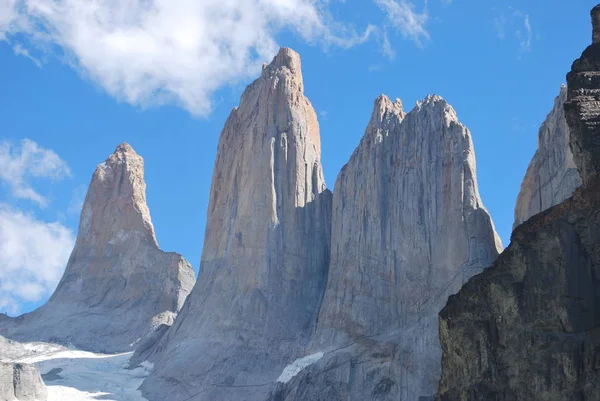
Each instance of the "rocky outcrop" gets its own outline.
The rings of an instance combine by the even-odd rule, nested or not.
[[[580,176],[573,159],[569,144],[569,129],[565,118],[564,105],[567,99],[567,87],[563,85],[559,95],[554,102],[554,107],[540,128],[538,135],[538,148],[529,165],[518,196],[515,208],[513,229],[531,217],[569,198],[581,184]]]
[[[331,260],[327,287],[318,320],[318,328],[306,354],[324,352],[323,357],[286,383],[279,383],[270,396],[272,401],[329,400],[415,400],[434,396],[439,379],[441,350],[438,337],[437,314],[447,300],[467,279],[492,263],[502,248],[489,215],[479,197],[475,167],[475,157],[470,132],[459,121],[453,108],[439,96],[429,96],[406,115],[400,101],[381,96],[376,101],[372,116],[362,141],[338,177],[334,191],[332,229]]]
[[[331,193],[326,189],[321,166],[319,128],[315,112],[304,94],[300,57],[293,50],[283,48],[270,64],[264,66],[261,76],[244,91],[239,106],[232,111],[221,134],[211,188],[205,239],[198,282],[172,327],[154,348],[154,369],[142,386],[143,395],[150,400],[264,400],[270,383],[276,380],[282,370],[306,344],[313,330],[327,275],[329,252]]]
[[[77,240],[61,281],[48,302],[37,310],[9,321],[1,320],[0,334],[21,341],[43,341],[70,344],[81,349],[99,352],[118,352],[134,349],[138,340],[153,330],[152,320],[156,316],[168,312],[175,313],[181,308],[186,297],[194,285],[195,277],[192,267],[180,254],[166,253],[159,249],[146,201],[143,160],[127,143],[118,146],[113,154],[96,168],[82,209]]]
[[[575,162],[581,174],[582,185],[571,198],[528,220],[513,232],[511,244],[492,267],[469,281],[456,296],[451,297],[440,315],[440,337],[443,349],[442,374],[437,401],[558,401],[567,400],[596,401],[600,399],[600,214],[600,183],[598,179],[600,155],[600,105],[597,99],[600,92],[600,43],[596,40],[600,10],[599,5],[591,12],[594,23],[594,42],[573,65],[568,77],[568,99],[564,107],[570,130],[570,142]]]
[[[47,390],[43,382],[37,367],[27,364],[20,364],[0,362],[0,401],[43,401],[47,400]]]

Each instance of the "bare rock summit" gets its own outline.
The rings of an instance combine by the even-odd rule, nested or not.
[[[320,359],[287,382],[278,383],[268,398],[272,401],[418,400],[434,396],[439,379],[441,351],[438,335],[437,315],[451,293],[456,292],[466,280],[492,263],[502,248],[490,217],[479,196],[476,176],[474,151],[470,131],[460,123],[453,108],[439,96],[428,96],[406,115],[399,100],[393,101],[381,95],[375,102],[373,113],[361,142],[338,176],[333,197],[331,256],[327,285],[314,336],[306,352],[307,356],[323,354]]]
[[[126,142],[117,147],[113,154],[95,169],[83,206],[76,243],[61,280],[48,302],[35,311],[1,323],[0,334],[20,341],[43,341],[70,344],[81,349],[99,352],[120,352],[134,349],[137,342],[153,331],[153,318],[163,316],[165,312],[178,313],[195,282],[195,274],[190,264],[180,254],[163,252],[158,245],[146,200],[143,159]]]
[[[239,106],[232,111],[221,133],[211,187],[205,239],[198,282],[173,325],[156,345],[152,360],[156,365],[142,386],[143,395],[150,400],[264,401],[270,385],[277,379],[286,365],[301,353],[313,330],[326,279],[329,256],[331,193],[326,188],[322,170],[319,127],[314,109],[304,94],[300,56],[291,49],[282,48],[270,64],[264,66],[261,76],[243,92]]]

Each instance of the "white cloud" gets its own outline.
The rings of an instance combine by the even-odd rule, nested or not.
[[[308,42],[347,47],[366,41],[375,28],[368,26],[363,34],[332,20],[326,9],[328,0],[43,0],[3,0],[0,9],[0,30],[11,43],[18,40],[16,34],[24,34],[27,44],[47,52],[56,50],[64,52],[66,60],[82,74],[101,85],[109,94],[128,103],[144,107],[174,102],[196,115],[206,115],[210,112],[212,94],[224,85],[257,75],[260,71],[262,62],[269,61],[276,54],[278,46],[274,38],[281,30],[290,29]]]
[[[275,38],[280,31],[290,30],[307,42],[325,47],[334,46],[346,48],[362,43],[374,35],[383,40],[384,53],[393,58],[394,52],[386,36],[381,37],[383,28],[371,24],[357,31],[352,25],[336,20],[329,11],[329,5],[336,0],[13,0],[0,0],[0,38],[8,41],[16,53],[30,58],[39,65],[38,51],[46,58],[53,54],[72,66],[84,77],[98,84],[113,97],[137,106],[147,107],[170,103],[177,104],[195,115],[205,116],[210,114],[214,92],[227,85],[235,84],[258,75],[263,62],[268,62],[276,54],[278,46]],[[385,25],[394,28],[404,37],[420,45],[431,37],[425,27],[428,20],[428,12],[416,13],[412,0],[373,0],[385,16]]]
[[[401,33],[404,38],[412,40],[418,45],[422,45],[423,40],[430,40],[430,35],[425,26],[429,19],[429,17],[426,11],[419,13],[415,11],[414,4],[407,0],[374,0],[375,4],[383,11],[386,16],[387,22]]]
[[[0,312],[5,312],[13,315],[20,313],[20,303],[25,302],[34,302],[39,301],[52,293],[60,279],[74,245],[74,236],[71,230],[59,223],[48,223],[38,220],[33,216],[14,209],[5,204],[0,204]]]
[[[7,140],[0,141],[0,182],[2,181],[10,187],[13,196],[17,198],[31,200],[43,207],[47,205],[47,199],[35,191],[27,181],[29,178],[46,178],[58,180],[72,175],[66,163],[55,153],[51,150],[41,147],[35,142],[28,139],[21,140],[20,146],[16,146]]]

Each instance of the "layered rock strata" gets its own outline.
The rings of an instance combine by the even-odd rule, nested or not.
[[[37,310],[14,319],[3,318],[0,322],[0,334],[21,341],[42,341],[69,344],[81,349],[99,352],[118,352],[134,349],[138,341],[159,325],[154,322],[169,313],[177,313],[195,283],[195,274],[190,264],[180,254],[163,252],[158,245],[146,201],[143,159],[127,144],[123,142],[107,160],[96,168],[83,205],[76,244],[57,288],[47,303]]]
[[[155,367],[142,386],[144,396],[151,400],[264,400],[269,387],[306,344],[312,332],[325,285],[329,258],[331,194],[326,188],[321,165],[319,127],[314,109],[304,94],[300,57],[293,50],[283,48],[270,64],[264,66],[261,76],[243,92],[239,106],[232,111],[220,136],[210,195],[205,240],[198,282],[173,325],[153,348]]]
[[[574,162],[569,143],[569,129],[565,118],[564,105],[567,99],[567,86],[562,86],[559,96],[555,99],[553,108],[540,128],[538,135],[538,148],[529,165],[518,196],[515,208],[513,229],[531,217],[569,198],[581,184],[580,175]]]
[[[492,267],[469,281],[457,295],[451,298],[440,314],[440,335],[443,351],[441,381],[437,401],[556,401],[569,400],[600,401],[600,214],[600,183],[598,179],[600,155],[600,79],[600,43],[598,39],[600,6],[593,8],[594,41],[573,64],[572,71],[567,75],[568,93],[565,112],[570,131],[570,143],[574,159],[582,178],[582,185],[571,198],[528,220],[513,232],[511,244]]]
[[[458,290],[467,279],[492,263],[502,248],[489,215],[481,201],[476,180],[475,157],[470,132],[459,121],[453,108],[439,96],[429,96],[406,115],[400,102],[379,96],[363,139],[338,177],[334,191],[332,229],[331,260],[327,285],[316,332],[307,354],[323,352],[324,356],[286,383],[279,383],[269,397],[272,401],[329,400],[417,400],[434,395],[439,381],[441,351],[438,336],[437,314],[451,294]]]

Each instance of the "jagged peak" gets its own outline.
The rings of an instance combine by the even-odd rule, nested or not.
[[[422,111],[430,111],[434,113],[438,113],[443,116],[447,124],[451,122],[458,123],[460,124],[458,117],[455,110],[442,96],[435,94],[429,94],[422,101],[417,101],[416,106],[411,112],[418,113]]]
[[[297,52],[290,48],[282,47],[274,58],[271,64],[274,68],[281,67],[286,67],[293,71],[300,71],[301,67],[301,60],[300,56]]]
[[[263,64],[262,76],[271,75],[273,72],[285,69],[302,82],[302,76],[301,69],[302,65],[300,55],[291,48],[283,47],[279,49],[277,55],[273,59],[270,64]],[[299,86],[302,90],[302,85]]]
[[[291,95],[298,92],[304,93],[302,72],[301,69],[301,62],[299,54],[292,49],[283,47],[277,54],[269,64],[263,64],[260,77],[248,85],[246,89],[242,94],[239,105],[241,106],[248,101],[255,101],[259,98],[255,94],[261,93],[263,89],[271,87],[274,88],[283,85],[287,87],[286,93],[290,99],[295,96]],[[241,111],[239,106],[231,110],[235,112]]]
[[[106,232],[119,231],[121,219],[108,228],[103,224],[113,210],[130,210],[133,221],[138,221],[130,226],[128,230],[141,232],[158,248],[158,244],[146,200],[146,184],[144,178],[144,160],[128,143],[124,142],[117,146],[114,152],[102,163],[97,166],[89,187],[83,207],[80,222],[80,233],[84,236],[96,225]],[[97,214],[103,215],[99,218],[93,218]],[[106,209],[107,204],[111,207]]]
[[[441,96],[436,94],[428,94],[423,100],[419,101],[417,101],[417,107],[420,107],[425,105],[441,103],[446,104],[448,104],[446,100]]]
[[[122,143],[118,145],[113,153],[115,154],[120,153],[132,153],[138,155],[130,144],[126,142],[122,142]]]
[[[376,99],[374,103],[374,107],[372,113],[370,123],[378,124],[382,122],[387,114],[395,115],[402,119],[405,114],[403,109],[403,105],[400,99],[398,97],[393,103],[387,95],[381,93]]]

